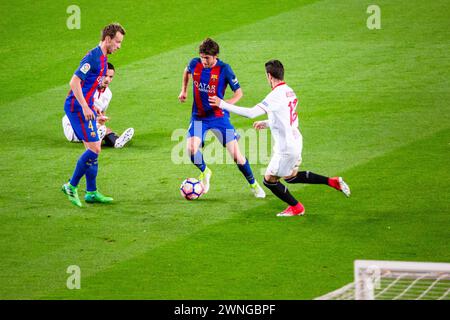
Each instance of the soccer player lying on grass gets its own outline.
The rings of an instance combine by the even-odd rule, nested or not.
[[[255,179],[249,163],[245,156],[240,152],[238,143],[237,141],[239,137],[230,121],[228,111],[224,111],[216,106],[213,106],[208,103],[208,96],[215,96],[224,97],[226,87],[230,86],[234,93],[228,102],[235,103],[242,97],[242,90],[236,77],[233,71],[229,65],[218,59],[219,49],[219,45],[211,39],[207,37],[202,43],[199,48],[199,57],[192,59],[183,73],[182,88],[178,98],[182,103],[186,101],[189,78],[192,74],[193,82],[193,99],[192,114],[187,135],[187,148],[192,162],[201,172],[199,179],[204,185],[204,193],[208,193],[212,172],[205,164],[202,153],[198,150],[204,143],[204,139],[208,130],[212,131],[228,151],[242,173],[248,182],[255,197],[260,198],[264,198],[266,194]]]
[[[101,82],[101,80],[107,73],[107,55],[113,53],[120,48],[126,31],[118,24],[110,24],[103,29],[100,44],[96,47],[88,52],[81,61],[79,67],[75,72],[70,81],[70,85],[71,89],[66,99],[64,109],[67,116],[77,137],[83,141],[86,150],[79,158],[72,176],[68,183],[62,185],[62,191],[67,195],[69,200],[75,205],[81,207],[82,205],[78,195],[78,185],[82,177],[86,175],[86,190],[85,201],[89,203],[97,202],[104,203],[109,203],[113,201],[113,198],[102,195],[97,189],[96,180],[98,169],[98,156],[101,150],[101,141],[98,136],[96,116],[101,113],[94,104],[94,99],[93,94]]]
[[[350,189],[341,177],[330,178],[307,171],[298,172],[301,158],[303,139],[298,127],[298,118],[296,110],[298,100],[295,93],[284,81],[284,68],[281,62],[277,60],[270,60],[265,65],[267,78],[272,90],[263,101],[252,108],[239,107],[226,102],[215,96],[209,98],[210,105],[216,106],[233,113],[250,118],[254,118],[267,113],[269,120],[257,121],[252,125],[258,130],[270,127],[275,144],[274,151],[264,177],[264,184],[275,195],[289,205],[286,210],[276,215],[281,216],[291,216],[302,215],[306,212],[302,204],[292,196],[287,187],[279,181],[282,176],[287,183],[325,184],[343,192],[346,196],[350,196]]]
[[[105,124],[109,119],[106,115],[106,111],[112,98],[112,93],[109,86],[115,75],[115,69],[113,65],[108,62],[108,68],[105,76],[100,84],[94,94],[94,105],[100,113],[97,117],[97,131],[99,138],[99,140],[104,141],[104,145],[107,146],[117,148],[121,148],[132,139],[134,132],[134,128],[129,128],[124,131],[120,137],[109,128],[107,128]],[[69,142],[82,142],[78,138],[74,131],[67,115],[64,115],[62,122],[64,133]]]

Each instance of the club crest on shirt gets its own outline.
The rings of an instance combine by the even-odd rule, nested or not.
[[[91,133],[91,137],[96,137],[96,132],[91,132],[90,135]]]
[[[85,63],[80,69],[80,71],[84,74],[85,74],[89,71],[91,67],[89,63]]]

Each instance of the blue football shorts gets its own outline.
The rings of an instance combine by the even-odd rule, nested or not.
[[[202,147],[204,144],[204,140],[207,132],[210,130],[214,133],[224,147],[226,146],[226,144],[234,140],[238,140],[239,136],[234,127],[231,123],[228,117],[219,117],[221,118],[204,119],[200,120],[196,119],[191,119],[190,125],[188,129],[187,136],[188,138],[194,136],[201,138]]]
[[[65,112],[78,139],[87,142],[94,142],[99,141],[97,130],[97,126],[96,119],[86,120],[82,111],[70,112],[70,106],[65,106]],[[95,116],[97,114],[93,110]]]

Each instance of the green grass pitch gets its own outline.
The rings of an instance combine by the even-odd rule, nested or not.
[[[375,1],[381,8],[381,30],[370,30],[366,27],[368,0],[333,1],[220,1],[210,5],[196,1],[107,2],[78,1],[81,11],[81,30],[67,30],[67,3],[46,1],[1,1],[0,84],[0,299],[311,299],[352,282],[354,259],[450,262],[450,222],[450,57],[449,1]],[[245,94],[239,105],[253,106],[270,91],[264,75],[264,62],[275,57],[285,64],[287,81],[300,97],[299,118],[304,140],[302,168],[331,176],[343,175],[353,190],[350,199],[325,186],[290,186],[290,191],[306,205],[305,217],[281,219],[274,216],[285,206],[271,194],[264,200],[256,200],[233,164],[210,164],[214,174],[210,192],[199,201],[188,202],[180,198],[178,187],[183,178],[199,175],[191,164],[173,164],[170,152],[179,141],[170,140],[173,131],[188,127],[192,94],[185,105],[177,103],[183,68],[196,53],[199,42],[209,35],[221,44],[221,58],[234,68]],[[69,79],[84,54],[98,43],[101,27],[118,20],[127,30],[122,49],[109,58],[118,71],[111,87],[114,95],[109,111],[111,128],[120,131],[133,126],[136,132],[132,144],[121,150],[105,149],[100,156],[98,183],[100,191],[115,198],[114,205],[86,205],[81,210],[70,204],[60,191],[61,184],[69,178],[83,147],[66,142],[60,125]],[[66,289],[67,266],[78,265],[81,269],[81,290]],[[232,115],[232,121],[238,129],[249,129],[253,121]],[[263,163],[252,165],[260,182]]]

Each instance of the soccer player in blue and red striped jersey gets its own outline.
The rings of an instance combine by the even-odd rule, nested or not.
[[[62,190],[68,197],[71,202],[77,206],[82,207],[77,190],[80,179],[84,176],[86,177],[86,190],[85,201],[89,203],[97,202],[102,203],[107,203],[112,202],[112,198],[103,195],[97,191],[96,180],[98,169],[98,156],[101,150],[101,141],[98,136],[96,122],[96,116],[101,113],[95,108],[93,96],[96,90],[101,83],[107,71],[107,55],[111,54],[120,48],[125,34],[125,31],[121,25],[116,22],[105,27],[102,32],[102,36],[100,44],[96,47],[88,52],[81,61],[70,82],[71,89],[66,99],[64,108],[65,112],[69,119],[73,129],[79,140],[83,141],[86,150],[80,157],[77,163],[73,174],[69,182],[62,186]]]
[[[224,98],[226,87],[230,86],[234,94],[227,102],[233,104],[240,100],[243,94],[236,76],[230,66],[218,58],[219,46],[214,40],[207,38],[201,44],[199,48],[199,57],[192,59],[184,71],[181,91],[179,97],[180,102],[185,102],[187,98],[187,87],[191,75],[193,82],[193,99],[192,114],[187,135],[187,148],[192,161],[201,171],[199,179],[203,182],[205,194],[209,189],[212,172],[207,166],[199,149],[203,144],[207,131],[211,130],[226,148],[251,187],[252,191],[257,198],[264,198],[266,194],[255,179],[248,161],[241,153],[237,141],[239,137],[230,121],[229,112],[209,104],[209,97],[216,96]]]

